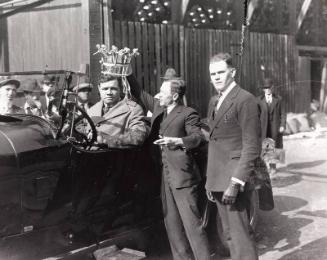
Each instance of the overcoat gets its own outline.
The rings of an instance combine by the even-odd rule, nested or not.
[[[257,100],[259,104],[260,108],[261,133],[262,140],[268,137],[272,138],[275,142],[275,148],[283,148],[283,138],[282,133],[279,132],[279,129],[282,125],[286,129],[286,118],[281,97],[273,95],[271,104],[269,106],[267,103],[264,95],[258,97]]]
[[[103,102],[101,101],[98,102],[87,111],[90,117],[94,117],[97,118],[96,127],[97,131],[103,135],[108,141],[108,146],[117,148],[121,147],[142,145],[147,135],[147,130],[146,125],[144,119],[144,115],[143,110],[138,104],[131,100],[123,99],[115,105],[106,113],[102,116]]]

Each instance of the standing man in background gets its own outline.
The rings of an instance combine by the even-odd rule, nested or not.
[[[246,208],[249,208],[251,194],[254,188],[250,181],[254,166],[254,162],[260,155],[261,146],[260,137],[260,127],[259,110],[258,105],[254,96],[237,85],[234,79],[236,71],[233,66],[230,54],[226,53],[220,53],[210,58],[209,70],[212,83],[218,95],[211,98],[208,109],[209,139],[207,174],[206,187],[208,199],[216,203],[221,220],[226,239],[229,245],[232,260],[254,260],[258,259],[256,248],[249,226],[249,222]]]
[[[286,117],[283,106],[282,100],[280,96],[276,96],[273,92],[273,81],[269,78],[264,78],[262,87],[263,91],[263,94],[257,98],[260,108],[261,133],[262,141],[266,138],[272,138],[275,142],[275,148],[283,148],[283,132],[285,131],[286,123]],[[276,163],[269,163],[269,171],[272,175],[276,173]]]

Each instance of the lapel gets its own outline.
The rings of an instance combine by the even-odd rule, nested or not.
[[[232,107],[234,100],[240,90],[240,86],[236,85],[225,98],[220,107],[218,111],[215,116],[215,118],[210,125],[210,135],[212,134],[214,127],[218,125],[218,124],[221,120],[226,112]],[[215,109],[214,107],[213,109]]]
[[[164,111],[164,107],[160,106],[159,103],[160,102],[157,102],[155,103],[154,112],[151,119],[151,127],[152,127],[155,121]]]
[[[128,113],[129,111],[129,107],[126,105],[125,100],[120,100],[116,105],[109,109],[109,111],[105,114],[102,116],[106,119],[111,119],[116,117],[122,114]]]
[[[103,103],[104,102],[100,101],[93,106],[92,107],[90,113],[92,117],[94,116],[101,117],[102,115],[102,111]]]
[[[129,107],[126,105],[124,100],[120,101],[116,104],[116,105],[111,108],[110,108],[108,112],[102,116],[101,116],[102,114],[103,102],[101,101],[96,104],[92,107],[92,117],[100,117],[102,118],[96,122],[98,123],[96,124],[109,120],[118,116],[129,112]]]
[[[273,96],[272,99],[272,101],[270,105],[269,112],[272,113],[277,104],[278,99]]]
[[[165,131],[170,125],[173,121],[181,112],[183,108],[183,106],[181,105],[176,105],[178,106],[174,107],[172,111],[168,114],[166,118],[162,123],[161,128],[161,132],[164,133]]]

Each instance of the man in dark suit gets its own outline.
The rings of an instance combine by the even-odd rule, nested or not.
[[[232,260],[253,260],[258,259],[256,248],[249,229],[249,223],[246,209],[249,207],[251,193],[252,189],[250,180],[253,173],[254,160],[260,156],[260,129],[259,110],[255,97],[248,92],[239,87],[234,80],[235,70],[232,64],[231,56],[227,53],[219,53],[210,59],[209,71],[212,83],[217,93],[210,101],[208,111],[208,123],[210,128],[206,187],[208,199],[215,202],[222,222],[223,230],[230,248],[231,256]]]
[[[286,125],[286,116],[284,111],[281,97],[274,95],[273,90],[273,81],[269,78],[265,78],[262,86],[263,94],[257,98],[260,108],[261,133],[262,140],[266,138],[272,138],[275,142],[275,148],[283,148],[283,133],[285,129]],[[276,164],[272,162],[269,166],[271,175],[272,174],[276,173]]]
[[[207,237],[201,226],[201,216],[197,205],[198,197],[198,188],[201,178],[190,151],[194,148],[200,145],[203,140],[203,136],[200,129],[200,119],[198,113],[193,109],[182,105],[182,101],[185,91],[185,82],[179,79],[165,79],[156,98],[145,92],[138,89],[137,97],[141,100],[145,108],[152,112],[151,125],[150,140],[161,147],[161,154],[163,166],[162,179],[162,200],[164,212],[164,220],[173,256],[174,259],[192,259],[192,250],[195,259],[200,260],[210,259],[210,255]],[[137,93],[136,86],[132,82],[132,93]]]

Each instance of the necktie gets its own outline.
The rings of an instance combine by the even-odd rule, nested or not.
[[[220,99],[222,95],[221,91],[220,93],[219,91],[216,97],[216,99],[214,103],[214,108],[212,114],[212,119],[214,119],[218,111],[218,110],[217,106]]]
[[[108,106],[103,106],[103,115],[104,115],[109,111],[110,107]]]
[[[163,114],[162,121],[164,121],[166,119],[167,115],[167,108],[165,108]]]

